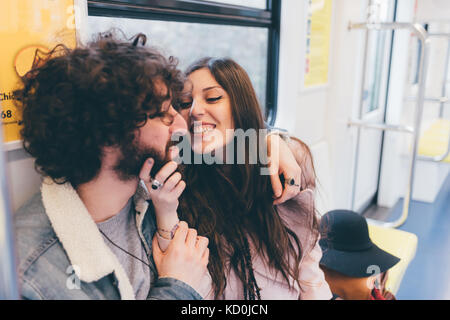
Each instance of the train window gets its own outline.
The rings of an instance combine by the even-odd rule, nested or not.
[[[219,57],[223,56],[234,58],[250,75],[262,107],[265,103],[268,33],[266,29],[247,27],[164,21],[138,20],[124,18],[96,17],[89,17],[89,30],[95,33],[104,31],[113,28],[119,28],[125,32],[128,38],[143,31],[147,36],[150,44],[154,44],[159,47],[168,55],[172,55],[178,58],[180,69],[185,70],[188,65],[198,59],[206,56]],[[253,48],[250,50],[241,50],[246,47]]]
[[[369,31],[367,39],[366,74],[364,95],[363,99],[365,105],[364,110],[368,113],[384,107],[385,95],[383,88],[386,88],[386,82],[388,81],[389,63],[391,48],[392,31]],[[396,0],[371,0],[369,8],[369,20],[376,22],[393,22],[395,19]]]
[[[229,57],[235,60],[245,68],[251,79],[256,91],[264,114],[268,123],[273,124],[275,120],[279,37],[280,0],[257,0],[245,2],[245,6],[234,0],[202,1],[191,1],[125,0],[112,2],[95,0],[97,1],[88,1],[88,21],[90,33],[95,34],[114,28],[120,29],[129,37],[141,32],[146,34],[149,40],[147,44],[157,46],[167,55],[172,55],[178,58],[180,68],[185,69],[189,64],[202,57],[208,56]]]
[[[245,3],[241,0],[208,0],[212,2],[217,2],[225,4],[239,5],[242,6],[251,7],[261,9],[266,9],[266,0],[247,0]]]

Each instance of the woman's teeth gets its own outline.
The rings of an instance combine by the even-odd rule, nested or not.
[[[196,126],[194,127],[193,128],[193,132],[197,134],[200,133],[207,133],[213,130],[214,130],[215,126]]]

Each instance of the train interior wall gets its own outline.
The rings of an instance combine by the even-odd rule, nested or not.
[[[303,83],[305,40],[305,1],[283,1],[282,8],[278,98],[278,106],[276,126],[287,129],[291,134],[300,138],[310,146],[313,153],[319,184],[317,204],[320,214],[332,209],[351,207],[351,198],[355,145],[355,130],[347,125],[348,120],[356,114],[360,101],[361,76],[363,59],[363,32],[350,32],[347,27],[350,21],[359,22],[366,20],[367,1],[341,0],[334,1],[333,11],[328,84],[315,88],[304,88]],[[13,210],[17,209],[33,194],[39,190],[41,179],[34,169],[33,161],[21,147],[6,152]],[[402,11],[398,13],[406,22],[419,21],[444,21],[450,16],[450,2],[445,0],[438,1],[420,0],[416,4],[414,0],[399,0],[402,5]],[[433,236],[447,244],[447,253],[450,241],[448,234],[449,219],[449,179],[447,179],[437,199],[440,203],[439,208],[430,204],[431,211],[439,209],[435,216],[441,215],[446,211],[446,226],[441,228],[442,234]],[[418,230],[420,221],[408,221],[412,226],[410,231],[422,235],[418,242],[432,246],[436,243],[426,238],[428,233]],[[87,12],[86,1],[75,0],[81,14],[76,19],[82,22]],[[443,68],[436,63],[430,63],[430,76],[431,80]],[[401,192],[404,186],[400,184],[393,186],[389,184],[385,188],[389,194]],[[426,251],[428,247],[419,247],[417,264],[430,269],[429,263],[419,262],[422,250]],[[429,80],[429,93],[438,90],[438,83]],[[413,212],[410,219],[423,219],[425,212]],[[79,37],[85,36],[89,31],[79,25],[77,32]],[[430,120],[436,115],[431,106],[425,114]],[[441,298],[450,298],[448,288],[443,288]],[[411,279],[422,271],[411,267]],[[397,169],[387,166],[381,169],[389,172]],[[418,201],[412,210],[421,210],[421,205]],[[450,32],[442,23],[442,32]],[[450,267],[450,263],[446,260],[443,265]],[[393,214],[398,211],[394,205]],[[407,281],[408,273],[403,281]],[[417,181],[422,184],[427,181]]]

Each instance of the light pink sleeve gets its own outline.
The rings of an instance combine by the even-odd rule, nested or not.
[[[322,257],[322,251],[316,238],[311,231],[313,227],[311,219],[314,214],[314,192],[310,189],[306,189],[292,199],[278,206],[278,212],[291,230],[296,233],[302,245],[303,255],[300,264],[299,271],[300,293],[299,298],[303,300],[328,300],[332,298],[332,294],[323,272],[319,267],[319,263]]]
[[[299,276],[299,280],[301,288],[300,293],[300,299],[305,300],[329,300],[332,298],[332,294],[328,284],[325,280],[324,272],[319,268],[319,263],[322,256],[322,251],[317,241],[313,249],[304,256],[300,265]]]

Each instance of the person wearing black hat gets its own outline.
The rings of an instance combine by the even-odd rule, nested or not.
[[[401,260],[400,259],[384,251],[374,244],[370,238],[366,219],[353,211],[345,210],[333,210],[323,216],[320,223],[321,239],[319,243],[323,251],[323,255],[320,264],[330,288],[334,295],[346,300],[377,300],[396,299],[390,292],[380,292],[380,283],[385,283],[387,276],[386,272]]]

